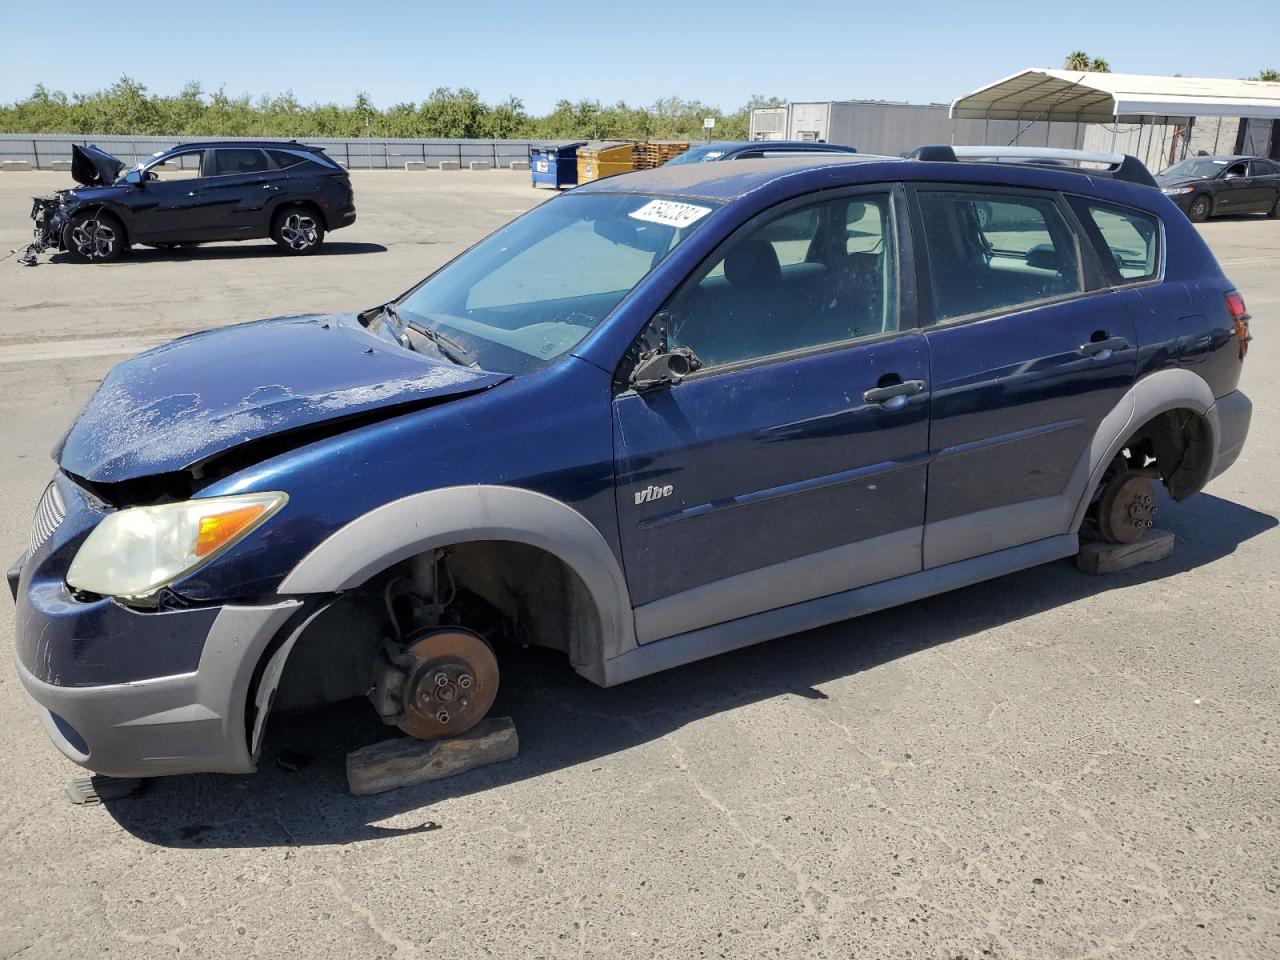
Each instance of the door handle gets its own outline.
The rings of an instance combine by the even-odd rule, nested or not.
[[[262,184],[262,189],[268,191],[278,191],[280,187],[270,184]]]
[[[863,400],[868,403],[876,403],[881,405],[887,410],[895,410],[902,409],[906,405],[908,397],[923,393],[927,388],[926,382],[922,380],[909,380],[869,389],[863,392]]]
[[[1122,351],[1129,348],[1129,343],[1125,337],[1109,337],[1080,345],[1077,352],[1083,357],[1102,360],[1109,359],[1117,351]]]

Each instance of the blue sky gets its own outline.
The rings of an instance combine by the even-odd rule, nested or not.
[[[914,2],[810,0],[804,3],[582,0],[452,2],[224,0],[211,4],[187,0],[102,3],[4,0],[0,61],[0,102],[27,96],[36,81],[69,92],[102,88],[125,72],[157,92],[175,92],[188,80],[233,94],[293,91],[299,100],[349,102],[362,89],[380,106],[420,100],[436,86],[471,86],[490,102],[516,94],[532,113],[546,112],[561,97],[647,105],[671,94],[733,110],[755,93],[792,99],[885,99],[918,102],[944,101],[1027,66],[1059,66],[1066,53],[1077,48],[1108,59],[1116,72],[1242,77],[1268,67],[1280,69],[1280,2],[1256,0],[1240,10],[1228,43],[1208,40],[1215,31],[1203,30],[1205,0],[1136,3],[920,0]]]

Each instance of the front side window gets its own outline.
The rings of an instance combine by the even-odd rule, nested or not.
[[[1081,292],[1083,288],[1080,256],[1075,236],[1052,199],[1019,195],[988,194],[975,191],[920,191],[918,198],[927,250],[935,321],[1004,311]]]
[[[196,150],[168,156],[164,161],[157,160],[147,161],[151,166],[142,165],[146,181],[164,181],[190,177],[192,173],[199,174],[204,157],[205,151]]]
[[[480,367],[498,372],[522,372],[565,353],[596,328],[637,284],[714,213],[716,203],[624,194],[569,194],[546,203],[494,233],[396,301],[397,311],[413,325],[442,330],[466,349]]]
[[[1136,283],[1155,278],[1159,271],[1159,223],[1156,217],[1135,210],[1080,198],[1071,198],[1078,215],[1096,228],[1095,246],[1101,246],[1100,253],[1104,262],[1111,260],[1113,281]]]
[[[891,200],[888,194],[838,198],[782,214],[735,237],[720,256],[682,287],[665,309],[669,348],[689,347],[708,369],[898,330],[897,266]]]

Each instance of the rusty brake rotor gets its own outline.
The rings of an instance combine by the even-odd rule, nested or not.
[[[404,653],[410,661],[403,690],[403,708],[397,724],[407,735],[426,740],[461,734],[479,722],[492,706],[499,684],[499,672],[496,658],[488,642],[477,634],[455,627],[427,631],[412,638]]]
[[[1099,532],[1105,540],[1115,543],[1131,543],[1137,540],[1153,525],[1157,509],[1155,501],[1153,483],[1149,477],[1137,471],[1129,470],[1115,476],[1105,487],[1098,505],[1097,518]]]

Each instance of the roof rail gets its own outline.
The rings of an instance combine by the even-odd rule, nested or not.
[[[1143,163],[1132,155],[1047,147],[1003,146],[969,146],[925,145],[908,154],[909,159],[938,162],[957,162],[963,160],[1026,163],[1056,161],[1062,164],[1061,170],[1111,178],[1146,186],[1157,187],[1156,181]],[[1079,163],[1098,163],[1107,165],[1107,169],[1086,168],[1071,165],[1072,161]]]

